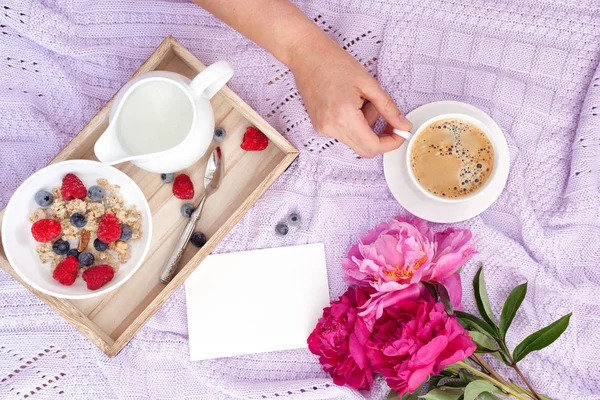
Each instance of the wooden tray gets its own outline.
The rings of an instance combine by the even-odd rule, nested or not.
[[[118,168],[127,174],[140,186],[149,202],[153,218],[154,229],[151,249],[143,265],[126,283],[106,295],[84,300],[68,300],[51,297],[35,290],[23,282],[12,269],[0,244],[0,267],[44,301],[111,358],[119,353],[166,300],[184,281],[214,248],[275,180],[297,157],[298,151],[282,136],[230,89],[226,87],[211,99],[216,125],[226,128],[227,137],[221,145],[224,156],[225,175],[220,188],[207,202],[198,226],[210,239],[201,250],[189,245],[181,260],[179,272],[169,284],[160,283],[159,276],[186,222],[179,214],[182,201],[175,198],[171,192],[171,185],[163,184],[158,175],[141,170],[130,163],[121,164]],[[170,35],[161,44],[133,76],[155,70],[174,71],[191,78],[206,67]],[[112,98],[59,155],[51,163],[72,159],[96,159],[93,152],[94,143],[107,126]],[[255,126],[267,135],[270,141],[268,148],[260,152],[246,152],[240,148],[241,139],[246,128],[251,125]],[[208,154],[186,171],[197,186],[201,184]]]

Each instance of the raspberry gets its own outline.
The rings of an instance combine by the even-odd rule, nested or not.
[[[53,274],[53,278],[61,284],[69,286],[73,284],[77,278],[78,268],[78,259],[72,256],[70,256],[58,264],[54,270]]]
[[[39,242],[47,242],[57,238],[61,233],[61,225],[58,221],[51,219],[41,219],[34,223],[31,228],[31,232],[35,240]]]
[[[243,137],[240,147],[247,151],[262,151],[268,147],[268,138],[261,131],[254,127],[248,127]]]
[[[83,280],[87,282],[87,288],[90,290],[96,290],[100,288],[112,280],[114,276],[114,270],[111,266],[106,264],[102,264],[90,268],[83,272],[82,276]]]
[[[75,174],[69,173],[63,179],[61,189],[61,194],[64,200],[81,199],[85,198],[87,194],[87,191],[83,183]]]
[[[97,236],[99,240],[105,243],[110,243],[119,239],[121,235],[121,227],[118,219],[115,215],[111,214],[105,214],[100,220],[98,226],[97,232]]]
[[[188,175],[184,174],[179,174],[175,179],[172,190],[175,197],[185,200],[192,199],[194,196],[194,189],[193,184],[190,179]]]

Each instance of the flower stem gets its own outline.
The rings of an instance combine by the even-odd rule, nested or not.
[[[489,372],[492,377],[501,382],[507,385],[508,385],[508,382],[497,373],[480,355],[474,353],[473,356],[478,362],[481,365]]]
[[[518,374],[529,389],[531,393],[536,400],[541,400],[541,398],[539,394],[534,390],[532,386],[529,382],[525,377],[522,372],[509,354],[509,359],[512,365],[512,366]]]
[[[454,364],[460,367],[464,368],[473,374],[488,381],[504,391],[508,394],[520,400],[530,400],[531,397],[523,395],[510,386],[483,372],[463,361],[461,361]]]
[[[538,394],[519,368],[513,358],[506,345],[505,341],[502,338],[501,343],[502,346],[505,350],[505,355],[508,359],[512,367],[518,374],[529,389],[534,399],[538,400],[542,400],[539,394]]]
[[[471,357],[475,358],[480,365],[494,378],[509,387],[511,387],[515,390],[528,396],[532,398],[536,398],[535,395],[539,396],[538,399],[545,400],[551,400],[549,398],[536,393],[534,391],[529,391],[523,388],[517,384],[509,382],[496,372],[491,365],[489,365],[481,355],[477,354],[473,354]],[[528,385],[529,389],[531,390],[531,386]]]

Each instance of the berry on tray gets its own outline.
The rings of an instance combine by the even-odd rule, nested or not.
[[[66,253],[67,257],[72,256],[76,258],[78,258],[78,257],[80,253],[77,249],[71,249]]]
[[[91,266],[94,262],[94,257],[92,253],[90,252],[83,252],[79,254],[78,259],[79,263],[83,266]]]
[[[53,274],[53,278],[61,284],[69,286],[73,284],[77,278],[78,270],[78,260],[74,257],[70,256],[58,264],[54,270]]]
[[[92,267],[83,272],[82,276],[83,280],[87,282],[87,288],[90,290],[96,290],[102,287],[112,280],[114,276],[114,269],[109,265],[104,264]]]
[[[189,203],[186,203],[182,205],[180,211],[182,215],[183,216],[189,218],[190,218],[195,209],[193,204]]]
[[[289,215],[287,219],[289,224],[294,226],[300,224],[300,217],[297,213],[293,213]]]
[[[87,193],[90,200],[95,201],[100,201],[104,199],[105,197],[105,191],[103,187],[99,185],[93,185],[88,189]]]
[[[206,244],[207,240],[206,236],[201,232],[194,232],[191,236],[190,241],[194,246],[200,248],[204,246]]]
[[[121,228],[121,234],[119,240],[122,241],[127,241],[131,239],[133,233],[131,229],[128,225],[122,225]]]
[[[61,233],[61,225],[58,221],[51,219],[41,219],[36,222],[32,225],[31,230],[33,236],[36,241],[41,242],[47,242],[56,239]]]
[[[243,149],[247,151],[262,151],[268,147],[268,138],[261,131],[256,128],[251,126],[247,128],[240,146]]]
[[[119,239],[121,235],[121,227],[118,219],[115,215],[111,214],[105,214],[100,220],[98,225],[97,234],[98,239],[105,243],[109,243]]]
[[[193,184],[190,179],[188,175],[184,174],[179,174],[175,179],[173,185],[173,189],[172,189],[174,196],[180,199],[184,200],[188,200],[194,198],[194,189]]]
[[[59,239],[54,242],[52,247],[54,252],[58,255],[63,255],[67,254],[70,249],[70,245],[68,241],[63,240]]]
[[[161,175],[161,179],[164,184],[172,183],[174,179],[174,174],[172,173],[164,173],[162,174]]]
[[[62,181],[61,192],[63,199],[67,201],[75,199],[83,199],[87,196],[87,191],[83,183],[76,175],[70,173],[64,176]]]
[[[35,202],[41,207],[47,207],[49,206],[53,203],[54,199],[53,194],[49,192],[44,190],[39,190],[35,195]]]
[[[216,127],[214,130],[214,134],[213,136],[215,141],[217,142],[221,142],[225,139],[226,135],[226,132],[224,128],[220,127]]]
[[[79,213],[75,213],[71,215],[70,220],[71,224],[76,227],[81,228],[87,224],[87,219],[83,214]]]
[[[102,252],[107,250],[108,246],[108,244],[103,242],[97,238],[96,238],[93,243],[94,248],[98,251]]]
[[[278,235],[283,236],[287,235],[289,231],[289,226],[284,223],[280,223],[276,225],[275,230]]]

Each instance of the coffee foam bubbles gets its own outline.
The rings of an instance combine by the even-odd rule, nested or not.
[[[413,174],[422,187],[434,195],[444,198],[460,198],[477,191],[489,178],[493,169],[494,161],[494,152],[491,143],[486,135],[475,125],[459,119],[445,119],[432,123],[427,127],[415,138],[411,151],[411,166]]]

